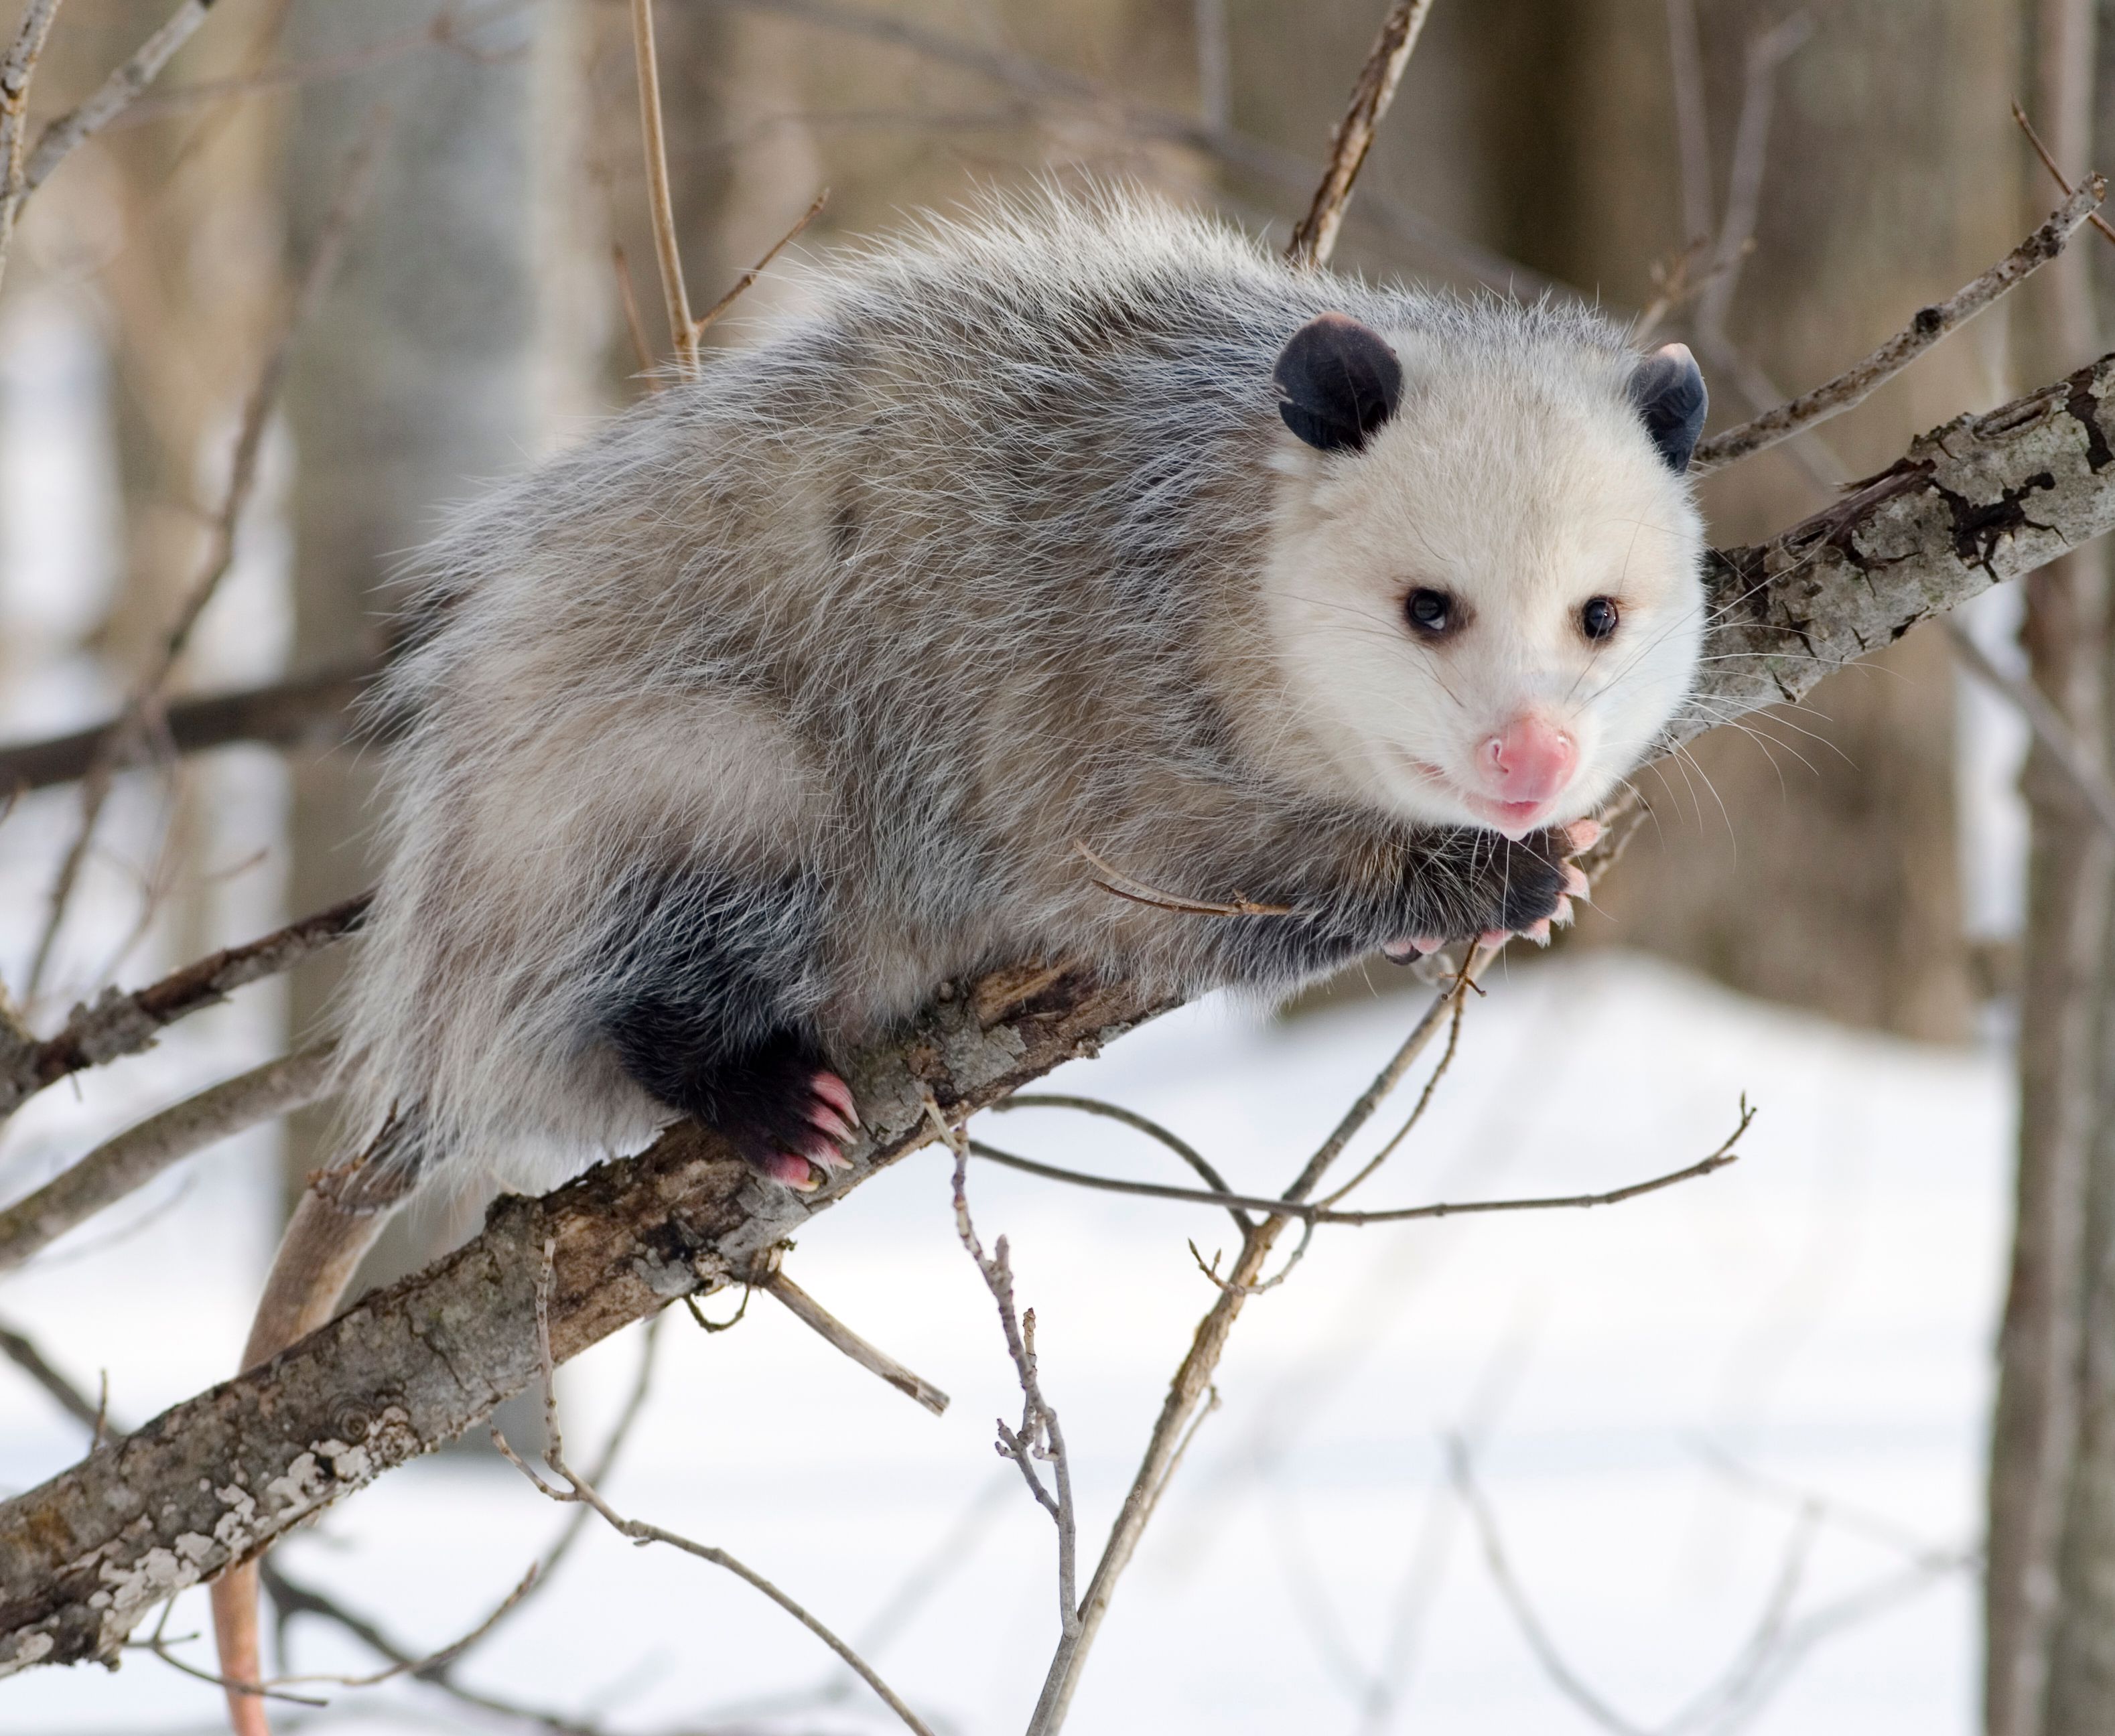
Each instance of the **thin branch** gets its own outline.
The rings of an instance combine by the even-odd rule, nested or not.
[[[645,333],[627,257],[622,244],[612,240],[611,246],[612,261],[623,318],[638,366],[638,376],[648,392],[658,389],[658,382],[654,378],[652,352]]]
[[[28,98],[30,84],[61,0],[29,0],[13,42],[0,63],[0,274],[3,276],[23,191]]]
[[[691,326],[693,342],[732,308],[740,297],[750,289],[779,254],[806,229],[825,207],[830,195],[827,187],[819,191],[800,218],[751,266],[741,273],[733,286]]]
[[[270,415],[277,402],[296,338],[328,291],[352,226],[368,195],[390,117],[387,108],[377,107],[351,151],[310,260],[245,405],[223,502],[211,525],[206,559],[147,671],[81,783],[80,824],[51,890],[46,920],[33,955],[25,998],[35,1001],[112,786],[112,770],[123,752],[124,740],[145,732],[195,627],[234,563],[237,530],[255,486]]]
[[[1178,913],[1218,917],[1250,916],[1289,916],[1301,914],[1291,906],[1261,904],[1249,900],[1236,890],[1231,900],[1223,903],[1187,900],[1161,891],[1112,866],[1080,840],[1073,840],[1073,850],[1107,877],[1093,877],[1090,882],[1100,890],[1126,900]]]
[[[1278,1216],[1311,1224],[1365,1225],[1498,1212],[1588,1208],[1617,1204],[1714,1173],[1738,1160],[1737,1143],[1756,1114],[1743,1098],[1737,1128],[1706,1157],[1677,1170],[1601,1193],[1451,1202],[1367,1211],[1345,1210],[1287,1200],[1101,1176],[1044,1163],[970,1140],[972,1154],[1023,1172],[1093,1189],[1186,1202],[1270,1212]]]
[[[1060,1636],[1049,1673],[1055,1679],[1068,1673],[1084,1634],[1077,1601],[1076,1569],[1077,1520],[1071,1482],[1070,1463],[1058,1415],[1042,1392],[1035,1344],[1035,1317],[1032,1308],[1016,1315],[1007,1239],[1002,1234],[988,1257],[975,1230],[966,1195],[970,1145],[959,1127],[949,1124],[929,1091],[923,1097],[927,1118],[953,1155],[952,1200],[957,1235],[993,1296],[1023,1396],[1022,1420],[1017,1431],[997,1422],[998,1450],[1016,1463],[1033,1497],[1052,1516],[1057,1532]],[[1030,1719],[1027,1736],[1052,1736],[1062,1721],[1062,1708],[1053,1706],[1046,1692]],[[1039,1459],[1051,1464],[1053,1487],[1046,1486],[1034,1467]]]
[[[34,1045],[0,1075],[0,1119],[4,1119],[30,1096],[69,1074],[148,1049],[166,1026],[223,1001],[234,989],[281,972],[356,933],[371,907],[372,894],[364,894],[244,945],[217,952],[130,994],[108,988],[94,1004],[77,1005],[61,1031]]]
[[[2074,187],[2063,172],[2021,106],[2015,100],[2011,106],[2012,118],[2026,136],[2043,165],[2062,192],[2067,197],[2074,194]],[[2115,243],[2115,228],[2097,211],[2088,220],[2110,243]]]
[[[43,131],[23,172],[21,197],[38,189],[69,153],[112,121],[144,91],[173,55],[205,21],[215,0],[186,0],[84,103],[49,123]]]
[[[1431,0],[1393,0],[1355,85],[1347,112],[1333,132],[1329,161],[1307,213],[1296,227],[1285,254],[1289,262],[1301,267],[1325,267],[1333,254],[1343,216],[1380,122],[1391,105],[1404,69],[1429,12]]]
[[[150,747],[158,753],[187,755],[241,742],[281,747],[305,744],[334,746],[352,737],[354,710],[378,670],[371,664],[342,666],[244,689],[174,700],[163,707]],[[122,717],[40,740],[0,744],[0,790],[35,790],[72,781],[89,775],[102,751],[117,751],[112,738],[124,722]],[[129,762],[113,757],[113,771]]]
[[[0,1211],[0,1272],[19,1266],[49,1244],[151,1180],[181,1159],[236,1134],[319,1099],[328,1086],[333,1060],[333,1047],[326,1042],[275,1060],[181,1101],[100,1144],[47,1184]]]
[[[858,1654],[806,1610],[773,1583],[725,1551],[645,1523],[622,1517],[612,1509],[588,1478],[570,1468],[564,1457],[555,1393],[555,1362],[549,1330],[548,1301],[552,1281],[552,1245],[548,1242],[536,1294],[538,1340],[547,1422],[546,1465],[566,1484],[562,1490],[545,1481],[515,1452],[495,1425],[490,1431],[494,1445],[544,1496],[561,1504],[584,1503],[614,1529],[638,1544],[660,1542],[727,1570],[757,1589],[811,1632],[861,1677],[884,1703],[918,1736],[934,1736],[929,1729]]]
[[[111,1438],[108,1425],[107,1404],[91,1401],[78,1388],[46,1359],[33,1340],[21,1332],[0,1323],[0,1353],[31,1379],[69,1415],[97,1436],[98,1441]]]
[[[1025,1109],[1051,1108],[1069,1110],[1115,1121],[1149,1137],[1183,1160],[1216,1192],[1224,1193],[1232,1191],[1220,1171],[1191,1146],[1161,1125],[1137,1111],[1096,1098],[1064,1093],[1019,1093],[992,1106],[990,1112],[997,1114]],[[1237,1228],[1250,1228],[1250,1221],[1238,1209],[1232,1212]]]
[[[1691,468],[1701,474],[1767,448],[1856,405],[1958,326],[1980,313],[2063,251],[2071,236],[2098,208],[2106,195],[2106,181],[2094,175],[2012,252],[1944,301],[1920,309],[1906,328],[1857,364],[1824,384],[1753,419],[1703,442],[1697,447]]]
[[[779,1269],[776,1268],[759,1285],[833,1347],[936,1415],[943,1414],[950,1402],[948,1395],[865,1340],[840,1321]]]
[[[666,311],[679,371],[686,376],[695,373],[697,364],[696,324],[690,315],[674,216],[661,105],[652,0],[631,0],[631,7],[649,213],[662,280]]]

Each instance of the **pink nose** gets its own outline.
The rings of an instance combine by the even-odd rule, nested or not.
[[[1543,717],[1530,713],[1516,719],[1482,744],[1479,760],[1489,788],[1502,800],[1514,803],[1541,803],[1553,798],[1567,782],[1576,764],[1577,753],[1574,739]]]

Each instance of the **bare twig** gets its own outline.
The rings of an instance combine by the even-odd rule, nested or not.
[[[46,920],[34,953],[25,997],[34,1001],[111,788],[113,767],[123,753],[124,738],[144,732],[158,709],[163,689],[187,647],[192,631],[233,564],[238,528],[255,485],[268,422],[288,366],[295,339],[326,294],[354,222],[367,199],[389,117],[387,108],[377,108],[351,152],[313,254],[244,409],[227,488],[213,524],[202,567],[149,666],[81,783],[80,822],[53,886]]]
[[[33,1340],[21,1332],[0,1323],[0,1353],[31,1379],[68,1414],[102,1438],[108,1439],[107,1387],[104,1403],[93,1402],[46,1359]]]
[[[1072,1496],[1069,1461],[1058,1415],[1042,1392],[1035,1344],[1035,1316],[1032,1308],[1016,1314],[1007,1240],[1002,1234],[987,1256],[975,1230],[966,1197],[970,1146],[959,1128],[950,1125],[929,1091],[923,1101],[928,1119],[953,1154],[952,1202],[958,1236],[993,1298],[1023,1396],[1022,1419],[1018,1429],[1010,1428],[1002,1419],[997,1422],[998,1450],[1016,1463],[1034,1499],[1051,1515],[1057,1531],[1060,1637],[1050,1671],[1053,1678],[1066,1674],[1083,1638],[1076,1587],[1076,1511]],[[1030,1721],[1028,1736],[1050,1736],[1062,1721],[1062,1707],[1053,1707],[1046,1692]],[[1052,1466],[1052,1486],[1047,1486],[1035,1468],[1039,1459]]]
[[[1228,902],[1213,902],[1188,900],[1158,891],[1112,866],[1078,839],[1072,841],[1075,852],[1101,872],[1102,877],[1090,880],[1099,889],[1126,900],[1179,913],[1219,917],[1268,915],[1289,916],[1301,914],[1290,906],[1261,904],[1247,899],[1237,891]]]
[[[1187,1163],[1215,1192],[1224,1193],[1232,1191],[1218,1170],[1191,1146],[1163,1126],[1134,1110],[1094,1098],[1066,1093],[1020,1093],[992,1106],[991,1113],[1046,1108],[1070,1110],[1115,1121],[1153,1138]],[[1232,1213],[1237,1226],[1245,1229],[1250,1224],[1245,1213],[1236,1208]]]
[[[281,972],[356,932],[370,907],[371,895],[365,894],[247,943],[215,953],[137,991],[126,993],[110,988],[92,1005],[78,1005],[59,1032],[36,1044],[0,1078],[0,1120],[33,1094],[69,1074],[151,1047],[162,1028],[223,1001],[236,988]]]
[[[652,0],[632,0],[631,7],[649,212],[663,290],[665,307],[678,370],[686,376],[695,373],[697,362],[696,326],[690,310],[674,216],[661,105]]]
[[[824,208],[829,196],[828,188],[823,189],[791,227],[751,266],[741,273],[733,286],[710,308],[695,322],[691,328],[693,344],[712,325],[720,319],[754,284],[782,251],[798,237]]]
[[[1998,664],[1957,620],[1948,619],[1945,625],[1950,645],[1961,662],[1980,681],[2007,701],[2024,719],[2056,767],[2099,826],[2115,836],[2115,790],[2037,685],[2008,672]]]
[[[2062,192],[2067,197],[2075,193],[2073,187],[2021,106],[2015,100],[2011,106],[2012,118],[2026,136],[2043,165]],[[2115,243],[2115,228],[2096,210],[2088,222],[2111,243]]]
[[[1920,309],[1906,328],[1857,364],[1824,384],[1753,419],[1703,442],[1696,449],[1691,469],[1707,471],[1763,450],[1853,407],[1957,327],[1984,309],[2062,252],[2070,238],[2106,197],[2106,181],[2095,175],[2012,253],[1944,301]]]
[[[646,337],[626,254],[620,242],[611,242],[612,261],[622,314],[638,368],[638,376],[648,392],[657,390],[659,383],[654,378],[652,353]]]
[[[20,198],[39,188],[68,153],[110,123],[135,100],[207,18],[215,0],[184,0],[167,20],[82,103],[49,123],[42,132],[22,172]]]
[[[1310,267],[1325,266],[1332,257],[1352,189],[1429,11],[1431,0],[1393,0],[1357,79],[1347,112],[1333,132],[1330,158],[1308,211],[1295,229],[1285,256],[1293,264]]]
[[[761,1592],[805,1627],[851,1668],[917,1736],[934,1736],[929,1729],[857,1653],[806,1610],[768,1580],[725,1551],[648,1523],[623,1517],[609,1506],[589,1479],[571,1469],[564,1456],[555,1392],[555,1365],[548,1317],[553,1248],[548,1242],[536,1297],[538,1341],[543,1376],[547,1427],[546,1464],[566,1486],[562,1489],[543,1478],[516,1453],[495,1425],[490,1431],[494,1445],[544,1496],[561,1504],[583,1503],[621,1534],[639,1544],[663,1543],[731,1572]]]
[[[1314,1225],[1365,1225],[1469,1215],[1559,1209],[1585,1209],[1619,1203],[1714,1173],[1738,1160],[1737,1144],[1756,1113],[1743,1099],[1736,1129],[1709,1156],[1680,1169],[1610,1190],[1594,1193],[1449,1202],[1369,1211],[1346,1210],[1276,1198],[1099,1176],[1041,1162],[971,1141],[969,1148],[976,1156],[1029,1174],[1095,1189],[1180,1202],[1270,1212],[1275,1216]]]
[[[0,1272],[20,1265],[51,1242],[156,1177],[181,1159],[255,1125],[317,1100],[328,1086],[334,1051],[327,1042],[284,1056],[202,1091],[104,1142],[37,1190],[0,1211]]]
[[[23,190],[24,149],[27,127],[27,105],[30,83],[61,0],[29,0],[16,35],[4,57],[0,59],[0,275],[4,273]]]
[[[759,1286],[779,1301],[796,1317],[835,1348],[937,1415],[943,1414],[950,1402],[948,1395],[868,1342],[833,1316],[781,1270],[775,1267]]]

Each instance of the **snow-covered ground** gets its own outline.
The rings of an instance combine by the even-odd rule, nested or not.
[[[1074,1715],[1078,1731],[1560,1731],[1594,1727],[1537,1660],[1447,1480],[1443,1437],[1463,1431],[1516,1578],[1565,1665],[1622,1720],[1653,1729],[1723,1679],[1777,1599],[1791,1673],[1747,1727],[1767,1732],[1967,1731],[1973,1696],[1973,1580],[1920,1560],[1971,1541],[2004,1229],[2007,1089],[1999,1060],[1873,1039],[1752,1005],[1648,961],[1608,955],[1514,971],[1476,1006],[1428,1121],[1370,1190],[1389,1202],[1600,1189],[1680,1166],[1725,1137],[1745,1091],[1761,1111],[1731,1170],[1615,1208],[1325,1232],[1288,1283],[1249,1305],[1218,1382],[1222,1398],[1122,1586]],[[995,1734],[1021,1727],[1055,1633],[1052,1528],[992,1452],[992,1418],[1018,1410],[991,1304],[953,1237],[943,1157],[912,1157],[806,1234],[789,1267],[819,1299],[956,1398],[937,1421],[837,1355],[763,1299],[735,1332],[706,1338],[679,1312],[663,1330],[652,1403],[607,1491],[622,1509],[732,1550],[854,1638],[904,1615],[874,1660],[937,1729]],[[467,1672],[490,1691],[640,1729],[728,1728],[835,1673],[814,1639],[724,1573],[597,1532]],[[1223,1221],[1201,1209],[1090,1193],[980,1165],[970,1196],[985,1240],[1006,1232],[1074,1456],[1089,1538],[1107,1525],[1191,1325],[1212,1298],[1184,1244],[1224,1245]],[[265,1253],[261,1141],[198,1160],[182,1196],[129,1239],[97,1225],[0,1289],[0,1310],[89,1379],[108,1367],[114,1411],[141,1418],[228,1367]],[[1406,1025],[1415,1004],[1397,996],[1268,1026],[1208,1008],[1163,1021],[1060,1079],[1161,1118],[1252,1189],[1280,1184]],[[437,1647],[477,1624],[565,1517],[483,1450],[398,1472],[286,1549],[285,1561],[417,1647]],[[4,1685],[9,1730],[155,1729],[210,1720],[213,1692],[140,1656],[121,1672],[35,1672]],[[1172,1162],[1104,1124],[1029,1113],[990,1118],[985,1137],[1108,1172],[1168,1175]],[[80,1433],[11,1370],[0,1369],[0,1482],[25,1486],[69,1461]],[[635,1329],[576,1364],[563,1401],[584,1459],[628,1386],[644,1335]],[[335,1692],[360,1727],[394,1728],[447,1709],[428,1689]],[[764,1725],[791,1732],[884,1728],[887,1716],[856,1692]],[[371,1669],[357,1648],[309,1627],[294,1644],[301,1670]],[[203,1601],[186,1599],[169,1631],[198,1632]]]

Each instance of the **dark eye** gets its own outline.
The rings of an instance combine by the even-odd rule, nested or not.
[[[1434,637],[1443,635],[1456,624],[1455,601],[1445,592],[1422,587],[1411,592],[1405,602],[1406,615],[1411,626],[1421,634]]]
[[[1599,641],[1609,638],[1616,630],[1619,621],[1619,608],[1613,598],[1603,596],[1590,599],[1582,608],[1581,620],[1581,629],[1590,640]]]

